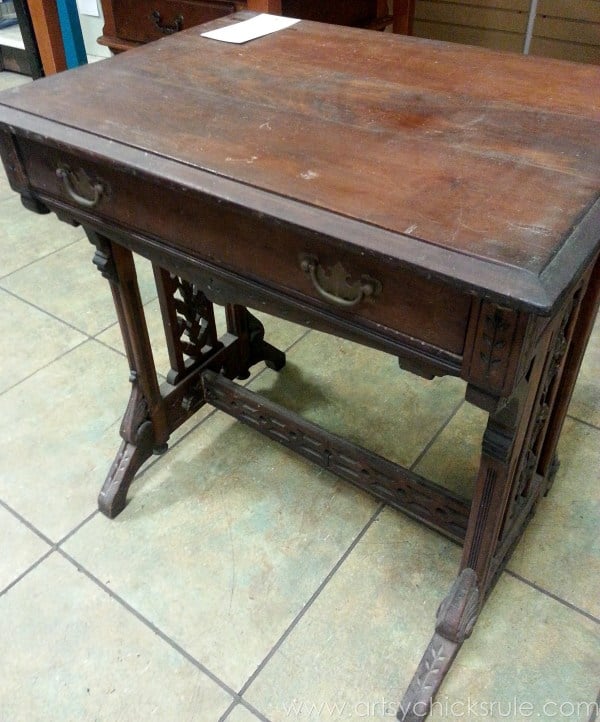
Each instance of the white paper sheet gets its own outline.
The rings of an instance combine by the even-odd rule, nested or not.
[[[219,29],[203,33],[201,36],[221,41],[240,44],[286,28],[299,22],[299,19],[288,18],[269,14],[260,14],[253,18]]]
[[[77,0],[77,4],[78,12],[83,15],[86,15],[95,17],[99,17],[99,12],[97,4],[97,0]]]

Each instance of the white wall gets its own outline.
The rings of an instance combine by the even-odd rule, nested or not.
[[[96,40],[102,33],[104,21],[102,16],[102,12],[99,1],[96,3],[99,13],[99,17],[95,17],[83,14],[79,11],[79,16],[86,52],[88,56],[110,57],[111,53],[107,47],[98,45]]]

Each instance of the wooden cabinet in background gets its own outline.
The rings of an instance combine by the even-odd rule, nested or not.
[[[101,0],[105,22],[103,34],[98,41],[115,52],[119,52],[193,26],[204,23],[240,10],[249,10],[265,12],[342,25],[382,29],[393,23],[394,32],[409,33],[415,0],[393,0],[393,14],[389,13],[387,0]]]

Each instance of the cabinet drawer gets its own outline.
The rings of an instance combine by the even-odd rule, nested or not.
[[[158,39],[166,35],[201,24],[231,13],[235,12],[236,6],[234,2],[207,1],[195,2],[191,0],[152,0],[148,2],[142,2],[138,0],[123,0],[113,4],[113,12],[117,36],[123,39],[138,42],[147,42]]]
[[[121,169],[108,161],[49,148],[29,139],[18,144],[32,189],[47,198],[61,201],[74,209],[73,216],[85,219],[80,212],[91,212],[93,218],[119,229],[132,230],[158,240],[165,249],[175,248],[218,269],[231,272],[259,287],[267,288],[376,331],[394,330],[404,337],[404,343],[420,351],[426,344],[457,356],[462,355],[471,304],[470,296],[437,280],[422,277],[409,270],[392,265],[388,258],[354,249],[338,241],[182,186],[173,185]]]

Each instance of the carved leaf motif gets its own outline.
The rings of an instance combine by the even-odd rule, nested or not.
[[[503,360],[503,355],[496,353],[505,349],[506,343],[505,331],[509,328],[510,324],[505,320],[500,312],[497,310],[492,314],[487,314],[485,318],[485,330],[483,333],[483,341],[484,347],[480,352],[480,358],[487,366],[486,372],[489,373],[492,367],[500,364]]]
[[[443,644],[441,644],[437,650],[432,644],[428,649],[429,658],[424,658],[422,663],[424,669],[424,673],[418,677],[417,682],[418,687],[423,690],[432,690],[437,689],[436,681],[438,677],[442,676],[444,668],[444,662],[449,658],[445,653]]]

